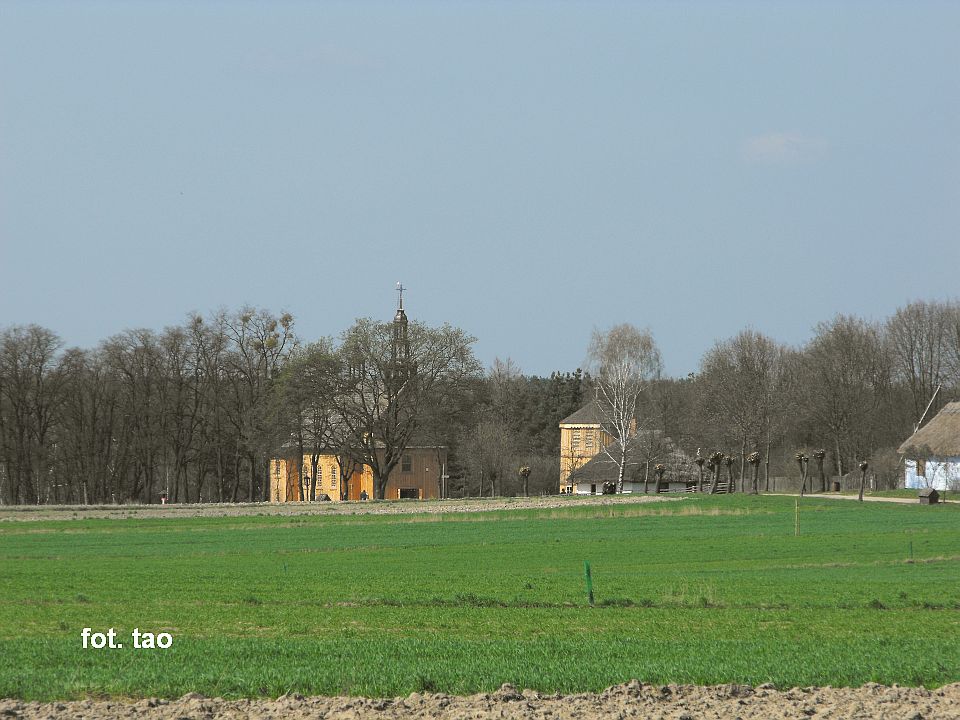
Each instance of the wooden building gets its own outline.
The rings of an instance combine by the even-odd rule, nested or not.
[[[919,503],[925,505],[939,504],[939,494],[936,489],[928,487],[929,488],[924,488],[919,491]]]
[[[950,402],[942,408],[938,414],[903,443],[897,451],[904,456],[904,488],[933,488],[939,490],[960,489],[960,402]]]
[[[283,458],[276,458],[271,461],[271,502],[297,502],[310,500],[310,486],[314,485],[315,497],[333,501],[360,500],[363,493],[370,499],[374,498],[373,472],[369,466],[343,462],[343,457],[332,451],[320,454],[313,474],[313,455],[307,454],[298,460],[296,453]],[[447,448],[440,446],[408,447],[387,481],[385,499],[435,499],[440,497],[441,479],[447,460]],[[344,472],[350,472],[350,477],[344,478]]]
[[[603,429],[603,415],[597,401],[593,400],[560,422],[560,492],[568,494],[602,494],[604,483],[616,483],[619,472],[617,441]],[[651,491],[655,485],[654,468],[658,462],[666,466],[663,489],[684,490],[693,482],[692,462],[670,438],[657,431],[637,431],[635,419],[631,425],[631,436],[628,440],[623,487],[623,493]]]
[[[605,447],[613,443],[613,438],[602,429],[602,415],[595,399],[560,422],[560,491],[566,493],[575,492],[570,479],[571,474],[582,467],[593,458]]]

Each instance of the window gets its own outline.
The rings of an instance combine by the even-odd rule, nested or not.
[[[402,472],[407,473],[412,471],[412,460],[409,455],[405,455],[402,457],[401,470]]]
[[[593,449],[594,443],[594,431],[587,431],[585,435],[585,447],[588,451]]]
[[[330,482],[331,488],[337,488],[337,469],[335,466],[330,468]]]
[[[323,484],[322,483],[322,479],[323,475],[322,470],[322,466],[317,466],[316,482],[318,486]]]
[[[916,473],[918,477],[925,477],[926,474],[925,470],[926,470],[925,466],[926,462],[925,459],[918,459],[916,462]]]
[[[581,437],[581,431],[579,428],[572,431],[572,448],[575,452],[580,449]]]

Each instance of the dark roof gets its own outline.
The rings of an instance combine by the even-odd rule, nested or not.
[[[658,431],[639,432],[628,444],[624,476],[625,481],[643,481],[646,462],[650,461],[650,472],[648,478],[651,482],[655,481],[654,466],[659,462],[667,467],[664,477],[664,481],[694,478],[694,466],[690,457],[680,449],[672,439]],[[607,448],[608,453],[602,450],[580,468],[571,473],[570,482],[583,483],[599,483],[617,481],[620,443],[615,442]]]
[[[591,401],[569,416],[561,421],[560,424],[591,425],[597,425],[601,424],[603,419],[596,399]]]
[[[919,492],[919,497],[939,497],[938,491],[933,488],[928,487],[922,488]]]
[[[936,457],[953,457],[960,456],[960,402],[950,402],[942,408],[936,416],[916,432],[897,449],[899,453],[921,458]]]

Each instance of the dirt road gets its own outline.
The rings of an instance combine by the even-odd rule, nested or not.
[[[883,502],[903,504],[918,504],[918,498],[890,497],[864,495],[863,501],[866,502]],[[845,495],[830,493],[806,493],[803,498],[849,500],[858,501],[858,495]],[[796,493],[765,493],[771,495],[775,495],[799,497]]]
[[[95,519],[222,517],[253,515],[276,516],[384,514],[443,514],[481,512],[511,509],[546,509],[586,505],[599,506],[675,501],[682,500],[683,496],[659,495],[608,495],[604,496],[559,496],[449,499],[433,501],[391,501],[288,503],[232,503],[142,505],[58,506],[0,506],[0,521]]]

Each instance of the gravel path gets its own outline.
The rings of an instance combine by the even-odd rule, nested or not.
[[[461,697],[438,694],[412,694],[405,698],[384,699],[286,696],[273,700],[250,700],[228,701],[190,694],[173,701],[150,699],[135,701],[78,701],[47,704],[0,700],[0,718],[50,719],[71,718],[144,718],[156,720],[176,720],[182,718],[264,719],[375,718],[387,720],[398,718],[447,718],[454,720],[497,718],[530,718],[546,720],[591,720],[603,718],[653,718],[666,720],[802,718],[929,720],[960,717],[960,683],[933,690],[869,684],[859,688],[797,688],[781,691],[765,685],[754,688],[735,684],[711,687],[642,684],[636,680],[610,688],[600,694],[546,695],[505,685],[493,693]]]

